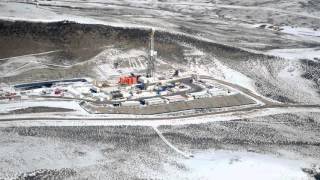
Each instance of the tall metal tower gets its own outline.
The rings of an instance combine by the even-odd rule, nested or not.
[[[154,50],[154,38],[155,30],[153,27],[150,35],[150,37],[149,52],[149,56],[147,68],[147,77],[153,77],[155,73],[155,62],[157,54],[157,51]]]

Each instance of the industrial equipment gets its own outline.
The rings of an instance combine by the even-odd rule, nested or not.
[[[150,49],[148,62],[147,69],[147,75],[145,76],[149,77],[153,77],[155,73],[155,62],[157,54],[157,51],[154,50],[154,38],[155,30],[153,27],[150,35],[150,40],[149,49]]]
[[[120,77],[119,83],[123,85],[130,85],[137,84],[137,82],[138,78],[135,76],[126,76],[124,77]]]

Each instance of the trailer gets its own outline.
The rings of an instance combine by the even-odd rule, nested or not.
[[[177,102],[186,101],[187,99],[187,98],[181,95],[176,95],[172,96],[167,96],[166,98],[169,102],[170,103]]]
[[[121,102],[121,106],[130,107],[136,107],[141,105],[139,101],[123,101],[125,102]]]
[[[155,98],[144,99],[144,104],[149,105],[153,105],[164,104],[165,102],[165,100],[161,98],[157,97]]]
[[[214,87],[209,89],[208,88],[207,93],[208,93],[213,96],[222,96],[227,94],[227,91],[223,89]]]
[[[195,98],[193,99],[198,99],[211,97],[212,96],[205,91],[200,91],[202,92],[196,92],[188,94],[191,95],[193,97]]]

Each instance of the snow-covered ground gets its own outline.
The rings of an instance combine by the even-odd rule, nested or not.
[[[301,67],[301,64],[297,63],[299,64],[294,63],[295,61],[288,63],[287,67],[281,70],[278,75],[279,80],[281,84],[287,87],[289,87],[287,91],[297,97],[298,101],[299,102],[303,101],[300,99],[305,99],[309,98],[311,102],[315,103],[319,102],[318,96],[319,96],[316,90],[315,90],[313,82],[307,80],[303,78],[302,77],[303,73],[303,69],[301,68],[307,68],[309,67]],[[290,90],[290,87],[294,87],[291,85],[295,85],[298,89],[298,92],[295,88],[295,90]]]
[[[219,23],[218,28],[204,27],[194,27],[193,32],[183,31],[184,26],[180,27],[166,26],[165,30],[162,23],[158,23],[155,17],[156,11],[162,19],[160,20],[166,23],[176,23],[169,20],[180,19],[181,16],[190,18],[188,14],[197,14],[195,8],[199,11],[206,13],[209,17],[218,12],[209,13],[208,10],[216,10],[217,8],[230,9],[236,11],[245,9],[255,11],[256,6],[247,8],[242,5],[232,5],[219,2],[217,6],[211,3],[205,4],[205,2],[164,2],[153,2],[141,1],[137,2],[115,1],[106,2],[100,1],[88,1],[77,3],[74,1],[40,1],[38,8],[36,4],[16,3],[1,3],[0,18],[5,19],[17,20],[40,21],[49,22],[63,20],[69,20],[87,24],[106,24],[114,26],[129,27],[147,27],[154,26],[165,31],[182,33],[200,40],[209,41],[236,46],[236,44],[231,44],[219,41],[218,37],[226,38],[235,37],[240,33],[233,33],[232,35],[220,34],[223,32],[212,32],[224,27]],[[218,58],[208,57],[211,62],[216,65],[211,67],[201,62],[189,69],[195,69],[197,73],[205,74],[210,72],[210,75],[216,76],[227,81],[246,87],[259,94],[270,86],[260,91],[255,85],[257,79],[263,78],[263,81],[268,81],[274,86],[281,85],[282,81],[281,82],[276,79],[269,80],[270,76],[278,76],[273,74],[266,74],[267,77],[262,77],[256,70],[254,75],[248,73],[244,73],[245,69],[240,72],[237,68],[231,67]],[[297,43],[301,46],[300,42],[310,42],[318,38],[319,33],[317,29],[312,29],[308,27],[290,26],[279,26],[283,29],[280,37],[277,33],[277,38],[285,38],[280,40],[283,42],[290,41],[290,46]],[[272,51],[263,52],[245,48],[248,51],[274,55],[290,59],[298,57],[301,58],[314,58],[318,57],[318,52],[317,48],[298,48],[302,50],[308,50],[308,52],[301,53],[293,48],[287,51],[286,48],[273,49]],[[107,16],[104,18],[92,15],[85,15],[75,9],[80,8],[98,9],[103,12],[107,9],[117,9],[122,12],[124,10],[137,13],[139,15],[133,15],[122,19],[115,16]],[[288,98],[293,101],[308,103],[313,103],[317,102],[319,98],[315,95],[317,91],[307,83],[308,91],[305,100],[300,98],[307,91],[298,91],[299,95],[291,92],[288,93]],[[268,36],[258,40],[263,41],[274,36],[274,32],[252,29],[254,27],[262,23],[247,23],[242,22],[241,28],[249,27],[251,31],[255,31],[253,35],[242,34],[251,38],[264,34]],[[109,64],[102,63],[93,71],[104,80],[107,76],[105,70],[112,74],[120,74],[111,68]],[[185,52],[185,56],[205,56],[205,52],[195,48],[193,51]],[[141,60],[129,60],[129,66],[136,69],[143,68]],[[266,11],[288,14],[289,10],[281,11],[272,7],[265,7]],[[9,73],[6,75],[14,75],[20,72],[27,71],[31,64],[22,66],[24,68]],[[123,54],[132,55],[143,54],[140,49],[129,51]],[[229,27],[233,24],[227,16],[218,16],[228,19],[223,24]],[[288,87],[283,85],[283,89],[281,96],[285,96],[287,89],[293,89],[298,87]],[[276,96],[272,90],[269,90],[263,94],[272,94],[272,96]],[[296,78],[300,78],[299,82],[304,82],[300,76],[302,74],[298,72]],[[148,9],[150,3],[154,5],[152,10]],[[74,11],[65,11],[64,6],[73,10]],[[253,44],[250,39],[250,42],[244,42],[240,44]],[[218,19],[213,18],[213,23],[218,23]],[[303,13],[299,12],[295,16],[303,16]],[[123,70],[126,72],[132,71],[132,69]],[[284,81],[291,81],[290,77]],[[175,16],[176,11],[180,16]],[[316,97],[314,101],[312,101],[312,97]],[[292,38],[291,36],[297,37],[298,39]],[[266,44],[267,47],[273,44]],[[122,59],[128,57],[118,57]],[[186,22],[193,21],[188,19]],[[271,38],[268,43],[272,42]],[[194,5],[191,9],[190,5]],[[290,37],[286,36],[290,33]],[[180,67],[179,63],[176,67]],[[176,22],[180,25],[181,22]],[[239,46],[238,48],[245,49]],[[114,55],[115,58],[119,55]],[[258,67],[262,69],[265,67]],[[41,15],[46,14],[46,16]]]
[[[81,144],[74,142],[70,142],[66,143],[56,139],[52,138],[44,138],[30,137],[22,138],[17,134],[12,134],[9,136],[5,133],[1,131],[0,134],[0,144],[2,144],[2,148],[0,150],[0,160],[1,158],[0,167],[0,179],[10,179],[14,178],[23,173],[27,172],[31,172],[40,169],[50,169],[54,167],[55,169],[68,168],[77,168],[86,167],[92,165],[96,165],[99,160],[103,159],[102,154],[92,145],[87,145]],[[86,155],[84,156],[78,155],[82,153]],[[9,142],[16,141],[13,143]]]
[[[281,180],[298,179],[312,179],[308,175],[302,171],[302,168],[309,168],[319,160],[312,159],[300,154],[283,149],[273,149],[275,153],[251,152],[243,150],[238,151],[218,149],[192,149],[193,157],[189,158],[184,157],[171,150],[156,134],[150,127],[130,127],[124,126],[122,127],[36,127],[27,128],[23,127],[0,129],[0,133],[1,137],[0,142],[5,145],[0,151],[0,178],[9,179],[14,178],[23,173],[36,171],[40,169],[57,170],[64,168],[71,168],[76,172],[75,177],[87,177],[91,179],[107,179],[113,172],[113,178],[123,177],[126,173],[129,177],[172,179],[275,179]],[[173,141],[174,145],[185,149],[188,143],[183,141]],[[123,134],[125,132],[129,137],[125,140]],[[137,135],[144,136],[143,142]],[[202,128],[197,126],[198,131],[201,132]],[[193,142],[199,144],[206,142]],[[195,139],[199,136],[194,135]],[[168,136],[164,134],[165,139]],[[195,130],[189,127],[190,130]]]
[[[301,36],[307,37],[316,38],[320,40],[320,30],[307,28],[299,27],[282,26],[281,28],[282,30],[280,31],[288,34],[291,34]]]
[[[156,118],[156,116],[145,116],[133,115],[124,117],[119,115],[86,115],[72,114],[68,113],[68,118],[78,119],[76,120],[65,120],[66,113],[60,114],[53,113],[37,114],[11,115],[4,115],[0,117],[0,120],[8,118],[13,119],[10,121],[4,121],[0,123],[0,127],[19,127],[52,126],[124,126],[122,125],[131,126],[154,126],[169,125],[173,126],[191,124],[200,124],[212,122],[227,121],[235,120],[240,119],[260,117],[272,115],[289,113],[310,112],[320,112],[320,108],[267,108],[269,109],[247,111],[241,112],[220,114],[214,115],[209,115],[177,119],[171,119],[149,120],[139,120],[139,118]],[[133,120],[111,120],[114,118],[133,118]],[[19,120],[19,118],[35,118],[35,117],[39,120]],[[41,120],[41,118],[54,118],[51,120]],[[56,118],[64,118],[64,120],[53,120]],[[108,121],[103,119],[108,118]],[[17,120],[13,120],[15,117]],[[100,118],[102,120],[96,120]]]
[[[320,59],[320,47],[318,48],[309,48],[291,49],[276,49],[268,51],[267,54],[273,55],[288,59],[293,60],[302,59],[306,59],[313,60],[317,58]]]
[[[46,66],[39,64],[38,59],[37,57],[31,56],[26,56],[28,57],[18,58],[10,58],[4,63],[0,65],[0,71],[4,73],[1,75],[0,76],[4,77],[17,75],[30,70],[37,69],[45,68]]]
[[[176,28],[177,26],[171,23],[164,21],[160,19],[156,20],[150,20],[149,16],[145,16],[137,17],[134,15],[127,15],[123,14],[124,18],[136,17],[138,20],[147,22],[143,24],[132,21],[131,22],[127,20],[115,17],[87,17],[75,14],[72,14],[72,12],[56,13],[49,7],[57,7],[80,8],[91,8],[99,10],[109,9],[122,11],[125,9],[129,14],[130,10],[135,11],[139,11],[139,7],[135,8],[136,7],[129,8],[122,5],[121,4],[117,5],[110,1],[106,2],[104,1],[84,2],[80,3],[79,1],[40,1],[39,6],[36,5],[36,3],[25,3],[20,1],[20,3],[11,2],[9,3],[1,3],[1,8],[5,9],[0,13],[0,19],[15,20],[40,21],[44,22],[61,21],[66,20],[71,21],[75,21],[80,23],[89,24],[100,24],[111,25],[121,27],[149,27],[148,20],[153,26],[157,24],[159,28],[165,29],[169,27]],[[180,14],[173,13],[175,12],[155,10],[154,13],[164,16],[168,16],[173,17]]]
[[[125,116],[115,115],[89,115],[83,111],[77,102],[65,101],[27,101],[29,102],[0,103],[0,113],[23,108],[43,106],[75,109],[73,113],[46,113],[18,115],[1,115],[0,118],[71,117],[80,119],[76,121],[55,120],[13,121],[0,123],[0,178],[13,178],[17,175],[39,169],[50,169],[73,168],[77,170],[81,178],[96,179],[100,177],[124,178],[133,176],[138,178],[195,179],[310,179],[300,168],[310,167],[310,159],[319,164],[318,131],[319,118],[307,113],[320,112],[318,108],[276,108],[172,120],[139,121],[135,120],[92,120],[96,118],[119,118]],[[181,51],[184,59],[180,61],[172,61],[178,57],[159,58],[158,62],[166,65],[167,69],[183,69],[185,74],[191,72],[207,75],[245,87],[257,94],[268,96],[275,99],[287,98],[291,101],[316,104],[320,102],[316,83],[303,77],[307,73],[300,59],[306,59],[318,64],[320,43],[319,18],[319,8],[317,0],[300,1],[296,0],[289,1],[247,0],[241,1],[229,0],[210,2],[204,0],[194,1],[174,0],[170,1],[118,0],[74,0],[64,1],[60,0],[40,1],[39,5],[25,1],[12,2],[0,2],[0,20],[21,20],[37,22],[74,21],[85,24],[100,24],[121,27],[155,28],[159,30],[194,38],[200,41],[227,45],[236,49],[205,44],[211,47],[193,47],[181,43],[175,56]],[[157,126],[177,127],[181,125],[190,125],[186,131],[196,130],[186,141],[206,147],[206,143],[212,139],[216,146],[210,146],[209,151],[193,150],[194,158],[187,159],[173,158],[179,159],[178,163],[169,161],[165,158],[173,156],[171,151],[163,150],[165,145],[162,141],[148,141],[147,130],[129,132],[129,128]],[[110,47],[95,57],[75,64],[94,69],[100,79],[129,72],[133,69],[143,70],[145,66],[138,56],[147,56],[146,51],[140,47],[126,50]],[[0,76],[12,77],[31,70],[45,67],[47,62],[32,56],[20,57],[0,60]],[[232,143],[244,148],[251,145],[258,149],[267,147],[271,144],[274,148],[287,148],[291,151],[307,149],[301,156],[309,156],[296,158],[294,152],[292,158],[282,157],[276,152],[269,154],[213,150],[213,147],[224,149],[217,143],[228,144],[232,133],[236,134]],[[188,152],[193,151],[186,143],[173,144],[184,140],[181,132],[176,130],[168,134],[163,133],[165,138],[175,146]],[[200,138],[201,130],[200,124],[211,123],[221,128],[222,140],[214,138],[216,131],[206,127],[202,130],[211,138]],[[102,132],[101,126],[117,127],[126,124],[125,131],[106,131],[115,136],[111,138]],[[123,59],[127,63],[121,73],[111,68],[116,59]],[[252,133],[260,138],[256,144],[249,141],[241,141],[242,133]],[[49,129],[56,126],[73,127],[68,130]],[[242,126],[230,120],[245,119]],[[95,125],[97,137],[91,138],[95,131],[87,128]],[[278,56],[284,59],[268,58],[261,54]],[[269,123],[273,119],[277,125],[276,131]],[[43,131],[44,137],[37,137],[42,128],[48,128]],[[117,171],[121,176],[104,175]],[[274,28],[262,28],[257,25],[266,24]],[[140,119],[140,116],[130,115],[125,117]],[[64,142],[63,138],[72,136],[72,140]],[[105,144],[112,142],[120,144],[110,146]],[[263,124],[268,127],[259,131]],[[250,121],[256,125],[251,129]],[[76,130],[74,134],[68,134],[71,130]],[[286,119],[284,113],[292,118]],[[56,136],[48,137],[50,132]],[[166,154],[159,157],[159,152]],[[148,151],[138,151],[144,148]],[[91,175],[82,177],[86,173]],[[303,120],[297,121],[301,116]],[[259,120],[265,121],[259,124]],[[158,138],[156,134],[151,135]]]
[[[37,7],[36,4],[28,4],[9,2],[6,3],[2,2],[0,7],[1,9],[0,14],[0,18],[4,20],[10,20],[14,21],[17,20],[21,20],[39,22],[45,22],[68,21],[72,21],[80,23],[89,24],[99,24],[112,25],[121,27],[125,27],[132,26],[133,28],[133,24],[117,22],[109,22],[98,20],[92,18],[79,16],[68,14],[62,14],[56,13],[49,9],[45,7]]]
[[[303,172],[302,169],[310,166],[311,165],[303,161],[297,160],[293,160],[284,158],[280,158],[272,155],[263,155],[255,153],[225,151],[221,151],[203,152],[198,152],[194,153],[194,158],[189,159],[180,161],[182,162],[188,170],[186,173],[180,174],[176,174],[176,178],[203,179],[201,180],[218,179],[234,179],[253,180],[257,179],[266,180],[275,180],[304,179],[309,179],[308,175]]]
[[[126,50],[122,50],[110,48],[110,49],[105,50],[96,56],[92,59],[90,61],[94,62],[97,64],[96,69],[95,69],[99,77],[99,78],[106,79],[112,79],[112,77],[118,77],[122,75],[127,75],[131,73],[132,72],[138,72],[146,69],[146,59],[147,55],[145,50],[139,49],[135,49],[124,51]],[[115,67],[115,64],[117,64],[117,67]]]

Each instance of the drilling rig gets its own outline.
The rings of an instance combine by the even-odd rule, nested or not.
[[[147,77],[153,77],[155,74],[155,62],[157,54],[157,51],[154,50],[154,38],[155,30],[156,29],[152,28],[150,35],[149,51],[149,55],[147,69]]]

